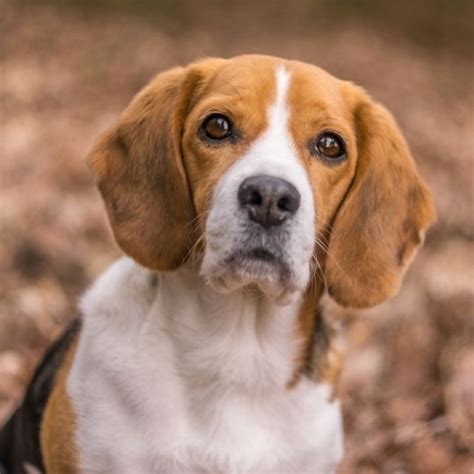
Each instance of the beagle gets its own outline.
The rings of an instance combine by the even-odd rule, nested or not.
[[[229,59],[208,59],[161,73],[134,98],[117,123],[94,147],[87,161],[96,178],[116,240],[127,256],[114,263],[89,289],[79,304],[82,316],[51,351],[38,370],[23,405],[4,430],[4,446],[10,446],[2,460],[15,472],[22,472],[24,461],[49,473],[334,473],[343,451],[341,413],[335,390],[340,361],[317,304],[325,290],[340,305],[360,308],[376,305],[397,292],[404,273],[435,214],[429,192],[418,174],[406,144],[391,115],[360,88],[311,65],[267,56],[248,55]],[[14,442],[22,436],[23,445]]]

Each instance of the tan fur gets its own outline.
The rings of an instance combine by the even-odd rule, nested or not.
[[[317,309],[320,298],[324,290],[321,279],[314,278],[308,287],[300,311],[298,319],[297,336],[302,342],[294,363],[295,369],[292,377],[288,384],[288,388],[294,388],[303,375],[318,382],[324,382],[331,386],[335,395],[343,365],[343,355],[335,343],[335,336],[333,328],[324,319],[322,312]]]
[[[189,225],[195,216],[180,155],[179,138],[182,132],[182,119],[189,97],[184,93],[185,69],[173,69],[157,76],[132,102],[123,115],[118,125],[104,136],[94,148],[88,158],[88,162],[96,175],[116,240],[125,252],[143,265],[160,270],[174,269],[181,263],[190,245]]]
[[[52,392],[48,400],[44,415],[42,421],[40,431],[40,442],[44,465],[48,474],[74,474],[79,472],[75,440],[75,417],[73,408],[69,397],[66,392],[66,380],[73,362],[77,345],[77,339],[71,345],[67,352],[63,362],[56,375]]]
[[[424,232],[436,217],[430,194],[418,173],[405,141],[389,112],[380,105],[375,103],[362,91],[348,82],[344,88],[348,103],[352,105],[352,118],[357,140],[357,167],[353,181],[332,225],[329,252],[333,257],[327,261],[326,275],[330,295],[341,305],[355,307],[366,307],[378,304],[398,291],[402,277],[416,249],[423,239]]]

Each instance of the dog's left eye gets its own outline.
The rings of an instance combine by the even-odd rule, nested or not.
[[[232,125],[229,119],[223,115],[219,114],[212,114],[203,121],[202,127],[202,131],[205,137],[214,140],[222,140],[228,137],[232,134]]]
[[[328,161],[339,161],[345,158],[346,154],[344,141],[338,134],[331,132],[325,132],[319,136],[314,140],[310,142],[310,150],[312,154],[315,154]]]

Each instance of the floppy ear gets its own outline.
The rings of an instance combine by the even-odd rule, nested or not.
[[[387,110],[371,101],[364,92],[357,90],[357,103],[354,110],[354,118],[357,140],[357,166],[352,184],[333,222],[329,245],[330,258],[326,262],[326,278],[330,295],[341,305],[353,307],[367,307],[378,304],[398,291],[402,277],[418,246],[422,242],[425,230],[433,222],[435,215],[430,194],[417,172],[406,143],[393,119]]]
[[[142,265],[159,270],[172,270],[181,264],[192,244],[192,238],[190,225],[194,217],[194,210],[181,155],[181,137],[184,120],[195,83],[194,76],[188,77],[185,68],[176,68],[160,74],[134,98],[115,127],[104,135],[94,147],[87,160],[96,177],[101,192],[116,241],[123,250]]]

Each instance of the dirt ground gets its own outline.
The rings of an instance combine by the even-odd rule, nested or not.
[[[222,10],[199,12],[206,22],[131,14],[125,11],[82,10],[37,2],[28,5],[0,0],[0,177],[0,426],[19,402],[37,360],[75,312],[77,297],[118,254],[108,229],[103,208],[83,161],[96,136],[113,122],[135,92],[159,70],[207,55],[226,56],[247,52],[260,52],[307,61],[324,67],[337,76],[357,82],[392,110],[407,138],[423,176],[433,191],[439,218],[408,273],[400,294],[389,302],[366,312],[344,311],[327,301],[329,316],[340,326],[348,355],[340,387],[346,435],[346,455],[339,474],[412,473],[466,474],[474,472],[474,329],[473,305],[474,279],[473,161],[474,87],[472,63],[468,54],[442,42],[429,48],[370,24],[345,22],[343,28],[331,23],[311,25],[307,2],[295,2],[285,23],[285,11],[276,13],[275,25],[267,25],[268,11],[250,19],[241,10],[221,23]]]

